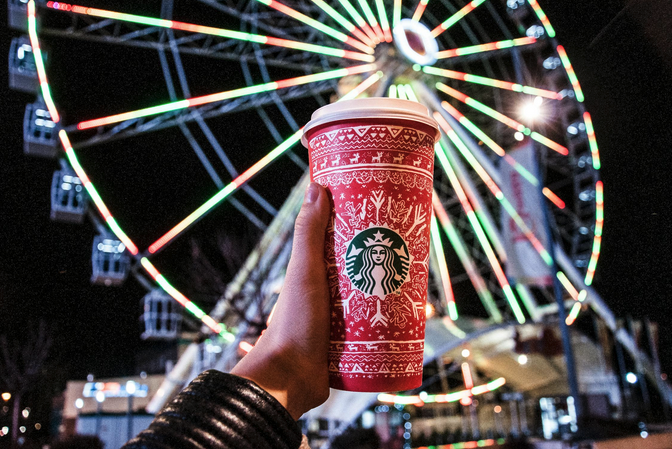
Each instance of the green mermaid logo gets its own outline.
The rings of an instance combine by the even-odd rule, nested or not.
[[[355,236],[349,244],[346,253],[346,272],[353,285],[359,290],[367,295],[376,296],[382,301],[386,295],[398,290],[405,281],[408,274],[410,261],[406,243],[400,235],[390,229],[381,227],[372,227],[361,232]]]

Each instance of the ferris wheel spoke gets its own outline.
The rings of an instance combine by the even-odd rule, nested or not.
[[[193,224],[202,218],[206,214],[262,170],[268,165],[288,150],[295,144],[300,141],[303,132],[303,128],[301,128],[231,182],[155,242],[148,247],[148,253],[154,254],[175,238]],[[382,76],[381,72],[376,72],[363,81],[356,87],[346,95],[342,97],[339,101],[354,98],[360,94],[378,81]]]
[[[295,10],[276,0],[256,0],[299,21],[333,38],[353,47],[370,55],[374,53],[373,49],[371,47],[360,41],[344,34],[330,27]]]
[[[440,82],[435,86],[443,92],[484,114],[485,114],[517,131],[529,136],[534,140],[563,155],[569,155],[569,149],[535,131],[531,130],[522,124],[474,99]]]
[[[376,64],[367,64],[328,71],[321,73],[301,76],[222,92],[168,103],[161,105],[137,110],[91,120],[84,121],[77,124],[77,130],[84,130],[137,118],[179,110],[216,102],[285,88],[330,79],[342,78],[349,75],[370,72],[376,69]]]
[[[429,0],[420,0],[412,17],[412,21],[418,22],[422,16],[425,10],[427,5],[429,2]]]
[[[537,39],[530,37],[519,38],[499,41],[476,45],[445,50],[441,51],[436,54],[436,59],[445,59],[498,50],[529,45],[536,43]]]
[[[350,33],[368,46],[373,47],[376,43],[375,41],[371,40],[369,36],[362,31],[346,18],[332,7],[322,0],[311,0],[326,13],[335,20]]]
[[[397,26],[401,20],[401,16],[402,10],[401,12],[402,1],[400,0],[393,0],[393,28]]]
[[[534,186],[539,187],[539,180],[522,165],[512,157],[505,153],[504,149],[473,123],[449,103],[444,101],[440,104],[450,115],[500,157],[526,180]],[[547,187],[542,188],[542,193],[560,209],[565,209],[565,203],[554,193]]]
[[[268,36],[248,33],[170,20],[117,12],[50,1],[46,3],[48,8],[85,15],[151,26],[221,37],[230,39],[293,49],[337,57],[372,62],[374,57],[369,55],[341,49]],[[362,45],[359,49],[367,53],[373,53],[370,48]]]
[[[357,0],[368,22],[375,33],[380,42],[385,41],[385,36],[382,30],[375,17],[373,11],[366,0]]]
[[[377,10],[380,21],[380,25],[382,29],[385,39],[385,41],[389,43],[393,40],[385,7],[384,0],[375,0]]]
[[[488,86],[525,94],[538,96],[555,100],[563,100],[563,94],[553,91],[519,84],[466,73],[443,69],[430,66],[425,66],[421,69],[426,73],[452,79],[460,80],[476,84]]]
[[[495,182],[487,172],[471,154],[468,148],[444,118],[439,114],[434,115],[443,130],[470,165],[479,176],[506,212],[514,221],[516,225],[540,256],[547,266],[553,267],[553,259],[549,252],[534,234],[534,232],[529,228],[510,201],[506,198]],[[579,293],[562,271],[558,270],[555,275],[560,281],[563,286],[573,299],[578,300]],[[548,192],[553,193],[547,188],[543,188]],[[557,201],[561,201],[557,196]]]
[[[463,240],[455,227],[451,221],[445,208],[439,199],[438,194],[434,193],[433,202],[434,212],[458,257],[478,295],[483,305],[495,322],[502,322],[503,318],[485,281],[479,272],[474,261],[470,255]]]
[[[468,14],[479,6],[487,0],[473,0],[466,5],[431,31],[432,37],[437,37],[458,22]]]
[[[344,8],[355,22],[364,32],[375,45],[381,41],[380,39],[366,21],[357,11],[352,5],[349,0],[339,0],[339,2]]]
[[[448,314],[451,320],[456,321],[459,316],[455,301],[455,298],[446,262],[446,257],[441,240],[436,215],[432,215],[430,230],[431,241],[434,252],[436,255],[436,260],[439,270],[439,275],[448,310]],[[439,199],[435,200],[433,195],[433,202]]]
[[[440,142],[436,147],[436,153],[441,166],[448,177],[451,185],[474,232],[484,252],[507,301],[517,321],[521,324],[525,323],[525,318],[506,276],[478,218],[450,162],[443,142]]]

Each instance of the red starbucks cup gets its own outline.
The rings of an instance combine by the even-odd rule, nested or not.
[[[366,392],[399,391],[419,387],[422,381],[424,341],[433,181],[434,146],[439,136],[438,126],[424,105],[411,101],[385,98],[369,98],[334,103],[318,109],[305,127],[302,142],[309,150],[311,179],[327,188],[334,203],[325,248],[325,257],[330,290],[330,312],[331,316],[329,362],[330,386],[342,390]]]

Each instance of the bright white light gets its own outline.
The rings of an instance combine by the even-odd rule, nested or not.
[[[463,349],[461,353],[462,357],[469,357],[470,353],[470,352],[467,348]]]
[[[20,425],[19,430],[21,433],[25,433],[26,432],[26,428],[25,426],[21,426]]]
[[[28,418],[30,414],[30,410],[29,409],[25,409],[22,411],[22,415],[24,418]]]
[[[134,381],[130,380],[126,382],[126,392],[130,395],[134,395],[136,391],[136,384]]]
[[[648,433],[648,432],[644,430],[640,432],[640,436],[643,438],[647,438],[649,434]]]
[[[82,398],[79,398],[75,400],[75,407],[78,409],[82,409],[84,405],[84,402]]]
[[[522,355],[519,355],[517,360],[520,365],[524,365],[527,364],[528,360],[528,357],[524,354],[520,354]]]
[[[95,396],[97,402],[101,403],[105,401],[105,395],[103,391],[98,391]]]
[[[399,23],[393,30],[394,42],[401,53],[410,60],[415,63],[422,65],[430,65],[436,62],[436,55],[438,52],[438,44],[428,28],[418,22],[408,19],[402,19]]]
[[[518,141],[522,141],[524,138],[525,137],[523,133],[521,132],[517,132],[514,134],[514,138]]]
[[[523,120],[528,122],[532,122],[541,119],[543,114],[543,108],[542,110],[543,100],[541,97],[537,96],[532,100],[527,101],[523,103],[520,109],[520,115]]]
[[[9,432],[9,427],[5,426],[0,429],[0,436],[3,436],[8,434]]]
[[[632,373],[633,372],[628,372],[626,375],[626,381],[630,383],[630,384],[634,384],[637,382],[637,378],[636,374]]]

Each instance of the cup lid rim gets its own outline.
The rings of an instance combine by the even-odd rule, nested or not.
[[[322,107],[313,112],[310,122],[305,126],[301,141],[307,148],[307,133],[314,128],[329,122],[342,120],[375,118],[409,120],[418,122],[428,125],[436,130],[435,139],[439,134],[438,123],[430,116],[428,108],[422,104],[415,101],[382,97],[356,99],[333,103]]]

